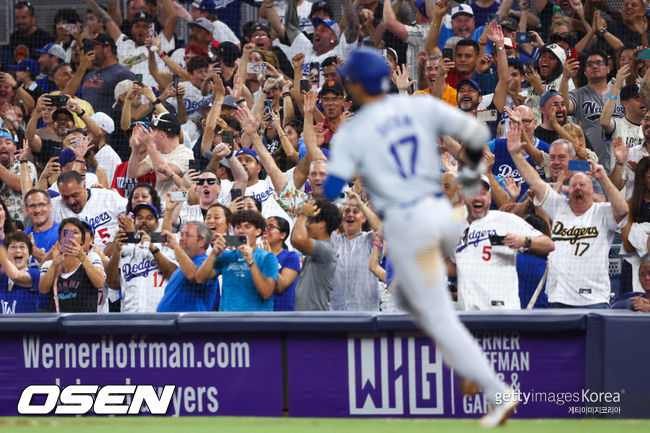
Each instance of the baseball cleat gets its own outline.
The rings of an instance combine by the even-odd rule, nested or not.
[[[503,401],[499,404],[494,404],[486,415],[481,418],[480,423],[481,426],[487,428],[492,428],[502,424],[509,418],[521,401],[515,394],[511,387],[505,392],[503,394]]]

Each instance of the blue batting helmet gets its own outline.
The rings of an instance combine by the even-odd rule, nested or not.
[[[382,93],[387,93],[390,89],[390,66],[387,60],[374,49],[362,47],[354,50],[349,54],[348,58],[342,66],[338,68],[339,75],[343,80],[348,79],[351,81],[360,83],[367,93],[372,95]]]

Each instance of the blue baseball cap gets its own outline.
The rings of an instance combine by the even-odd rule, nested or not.
[[[59,163],[61,167],[63,167],[69,163],[76,160],[76,155],[72,149],[68,148],[62,150],[59,156]]]
[[[260,162],[257,154],[254,150],[247,148],[242,148],[236,152],[235,155],[237,157],[241,155],[246,154],[252,156],[256,160],[259,165]]]
[[[414,5],[419,12],[425,17],[427,17],[425,2],[426,1],[420,0],[416,0],[414,3]]]
[[[217,6],[214,0],[194,0],[192,3],[192,7],[194,7],[200,10],[209,14],[217,14]]]
[[[360,83],[367,93],[372,95],[382,93],[387,93],[390,89],[390,67],[386,58],[380,55],[378,51],[370,48],[362,47],[351,51],[345,63],[337,69],[342,80],[348,79],[351,81]]]
[[[461,79],[457,86],[457,89],[460,89],[461,86],[465,84],[469,84],[470,85],[479,92],[479,95],[481,93],[481,89],[479,83],[472,79]]]
[[[140,209],[146,209],[150,211],[155,215],[156,219],[159,219],[159,213],[157,209],[153,204],[145,203],[138,203],[133,210],[133,215],[137,214]]]
[[[84,220],[80,220],[81,222],[85,227],[92,235],[93,237],[95,236],[95,232],[94,228],[88,221]]]
[[[340,37],[340,28],[336,21],[329,19],[323,19],[319,17],[313,17],[311,21],[314,28],[318,27],[318,25],[323,24],[324,24],[332,30],[335,34],[338,40]]]
[[[553,89],[552,89],[545,92],[541,95],[540,100],[539,108],[542,109],[549,99],[556,95],[560,95],[562,94],[557,91]]]
[[[48,43],[41,49],[35,49],[34,51],[41,54],[47,54],[58,57],[61,59],[65,59],[65,51],[61,45],[53,43]]]
[[[28,71],[31,75],[35,77],[39,75],[41,71],[39,64],[35,60],[28,58],[22,60],[16,65],[9,65],[8,67],[13,70],[18,71]]]
[[[0,129],[0,138],[9,138],[15,143],[16,140],[15,139],[14,135],[9,130],[5,129]]]

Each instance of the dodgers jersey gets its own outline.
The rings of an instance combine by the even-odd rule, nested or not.
[[[168,280],[160,271],[157,261],[150,251],[148,242],[141,244],[128,244],[123,246],[120,252],[120,258],[119,267],[122,297],[121,312],[132,313],[155,312],[167,286]],[[155,244],[160,250],[162,255],[173,263],[178,264],[173,250],[160,244]]]
[[[557,302],[575,306],[581,306],[605,302],[609,302],[611,288],[609,274],[609,251],[616,230],[623,227],[627,221],[627,217],[617,223],[613,215],[611,203],[595,203],[582,215],[576,216],[571,209],[567,198],[557,193],[548,185],[544,197],[535,197],[535,205],[540,207],[552,219],[551,237],[555,244],[555,250],[548,255],[549,269],[546,290],[549,302]]]
[[[505,245],[492,245],[489,239],[490,235],[504,236],[510,233],[532,238],[542,235],[521,218],[513,214],[497,211],[489,211],[485,217],[473,221],[467,228],[466,234],[462,239],[456,250],[455,257],[458,270],[458,303],[460,308],[464,310],[511,309],[521,309],[518,286],[518,275],[516,269],[516,261],[517,251]]]
[[[118,230],[118,214],[124,214],[126,210],[127,200],[115,192],[109,190],[96,188],[94,189],[88,189],[88,201],[80,213],[75,213],[66,206],[61,196],[52,199],[52,209],[51,216],[52,220],[59,222],[66,218],[74,217],[87,222],[95,231],[94,244],[103,250],[109,242],[113,240]]]
[[[427,95],[415,96],[389,95],[376,102],[365,106],[350,120],[337,130],[333,137],[331,157],[328,169],[329,174],[346,180],[358,173],[362,175],[365,187],[376,210],[384,211],[391,206],[413,202],[423,197],[440,193],[441,161],[439,154],[438,138],[443,135],[461,136],[466,140],[486,143],[490,135],[487,127],[474,118],[442,101]]]

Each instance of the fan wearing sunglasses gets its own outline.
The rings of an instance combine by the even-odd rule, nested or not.
[[[185,222],[192,221],[204,221],[210,206],[217,203],[221,189],[220,180],[214,171],[210,170],[204,170],[199,176],[195,184],[194,188],[199,200],[199,205],[190,205],[186,202],[183,202],[178,215],[172,215],[172,224],[177,227],[182,226]]]

